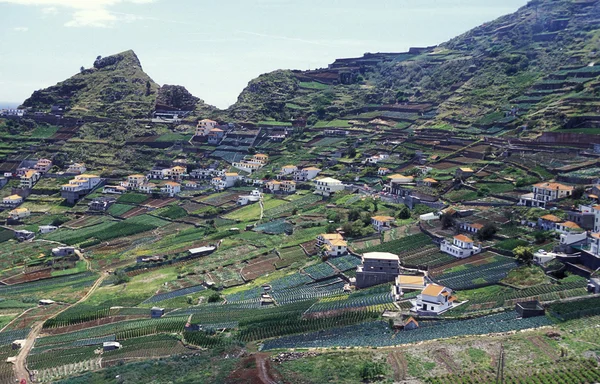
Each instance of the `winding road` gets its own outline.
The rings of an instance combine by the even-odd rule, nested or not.
[[[36,339],[42,331],[45,320],[42,320],[35,323],[34,324],[18,354],[14,362],[14,368],[15,376],[20,380],[24,378],[30,379],[27,382],[33,381],[32,376],[33,376],[26,366],[26,360],[34,344]],[[79,300],[75,304],[68,305],[54,315],[53,317],[57,316],[74,306],[86,301],[101,284],[108,275],[106,272],[102,272],[98,279],[95,282],[87,293]],[[20,317],[28,311],[26,311],[18,317]]]

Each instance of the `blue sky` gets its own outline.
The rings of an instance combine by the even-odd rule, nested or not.
[[[157,83],[184,85],[189,91],[209,103],[223,108],[235,102],[238,95],[251,79],[275,69],[311,69],[325,67],[336,58],[361,56],[364,52],[405,51],[410,47],[438,44],[485,22],[514,11],[526,4],[524,0],[279,0],[0,0],[0,101],[22,101],[35,90],[52,85],[77,73],[81,66],[90,67],[96,55],[106,56],[129,49],[136,51],[145,70]]]

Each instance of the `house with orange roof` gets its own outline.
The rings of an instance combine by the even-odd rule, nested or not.
[[[521,195],[518,205],[545,208],[547,203],[555,200],[571,196],[574,190],[574,187],[555,182],[541,182],[543,183],[534,184],[531,193]]]
[[[388,178],[392,184],[409,184],[414,182],[414,177],[412,176],[407,176],[400,174],[393,174],[395,175],[388,176]]]
[[[556,229],[556,231],[562,234],[579,233],[581,233],[585,231],[577,224],[571,221],[567,221],[562,223],[557,224]]]
[[[457,298],[453,295],[453,291],[449,288],[436,284],[428,284],[417,297],[416,300],[412,301],[413,307],[411,311],[421,314],[429,314],[438,315],[448,310],[457,304]]]
[[[396,276],[394,284],[392,287],[392,294],[396,301],[400,300],[404,294],[404,291],[409,291],[420,290],[424,289],[427,283],[424,276],[409,275],[405,275],[401,274],[401,275]]]
[[[374,229],[378,232],[382,232],[391,229],[391,226],[394,221],[394,217],[386,216],[374,216],[372,217],[371,218],[371,223]]]
[[[9,218],[12,220],[19,220],[30,216],[31,212],[26,208],[16,208],[18,209],[11,210],[9,213]]]
[[[390,173],[390,169],[385,167],[380,167],[378,170],[378,175],[380,176],[384,176]]]
[[[321,248],[322,253],[330,257],[340,256],[347,253],[347,243],[341,235],[337,233],[333,234],[322,234],[317,237],[317,246]]]
[[[265,188],[268,192],[273,193],[279,192],[282,183],[279,181],[275,180],[271,180],[265,183]]]
[[[461,222],[459,226],[460,230],[471,233],[476,234],[484,227],[484,224],[477,222]]]
[[[209,119],[203,119],[198,122],[196,127],[195,136],[208,136],[209,132],[217,126],[217,122]]]
[[[14,207],[22,203],[23,201],[23,197],[19,196],[21,195],[11,195],[7,197],[3,198],[2,203],[7,206]]]
[[[208,133],[208,143],[214,145],[218,145],[224,137],[225,133],[224,131],[218,128],[212,128]]]
[[[280,191],[284,193],[291,194],[296,192],[296,182],[289,180],[282,180],[280,186]]]
[[[166,181],[161,187],[161,192],[166,194],[172,197],[181,192],[181,184],[171,181]]]
[[[480,245],[475,245],[473,240],[470,237],[460,234],[453,237],[452,244],[447,240],[443,240],[440,247],[441,251],[449,254],[457,258],[464,258],[480,253],[482,249]]]
[[[470,168],[466,167],[461,167],[455,170],[455,177],[458,179],[466,179],[473,175],[474,174],[474,170]]]
[[[436,186],[440,183],[438,181],[432,178],[425,178],[425,179],[418,181],[417,180],[417,185],[421,186],[432,187]]]
[[[41,177],[41,173],[35,170],[32,169],[28,169],[20,178],[20,187],[23,189],[32,189],[33,187]]]
[[[33,169],[42,174],[47,173],[52,167],[53,163],[51,160],[47,159],[39,159],[35,165]]]
[[[555,230],[559,224],[563,222],[564,220],[556,216],[551,214],[547,214],[538,218],[538,222],[537,225],[539,229],[544,230]]]

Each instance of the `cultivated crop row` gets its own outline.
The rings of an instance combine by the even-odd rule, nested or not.
[[[199,292],[206,289],[203,285],[197,285],[195,286],[189,287],[182,289],[166,293],[160,294],[155,295],[144,301],[143,303],[154,303],[178,297],[184,296],[195,293]]]
[[[390,346],[418,342],[428,340],[458,336],[497,333],[540,327],[552,324],[550,320],[544,316],[525,319],[518,319],[515,311],[478,318],[421,328],[409,331],[401,331],[396,334],[391,330],[386,322],[379,321],[364,323],[357,325],[330,329],[317,332],[280,338],[265,342],[263,349],[326,347],[347,347],[358,346],[371,347]]]

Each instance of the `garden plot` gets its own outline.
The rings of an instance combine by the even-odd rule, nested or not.
[[[286,267],[296,262],[305,261],[307,257],[302,248],[298,246],[293,247],[285,248],[279,250],[279,253],[282,259],[275,262],[275,268],[280,269]]]
[[[491,285],[495,284],[506,277],[509,271],[519,266],[515,259],[499,256],[495,256],[484,265],[465,264],[443,273],[434,278],[439,284],[450,287],[455,290],[459,290],[473,288],[478,286]]]
[[[122,218],[127,219],[132,218],[137,216],[142,215],[148,212],[148,209],[145,207],[137,207],[133,209],[132,209],[121,215]]]
[[[314,333],[284,337],[266,341],[263,345],[263,350],[286,348],[344,347],[380,347],[407,344],[436,339],[470,335],[480,335],[492,333],[502,333],[551,325],[553,323],[546,317],[536,317],[525,319],[519,319],[513,310],[499,314],[456,322],[448,322],[433,326],[425,327],[409,331],[396,333],[390,330],[388,323],[381,321],[369,322],[356,325],[319,331]]]
[[[178,200],[175,198],[169,198],[165,199],[152,199],[143,203],[145,207],[154,208],[161,208],[166,206]]]
[[[207,205],[218,207],[231,202],[236,202],[241,193],[229,192],[221,192],[223,193],[213,194],[208,197],[204,197],[194,200]]]
[[[156,303],[161,301],[183,296],[186,296],[195,293],[200,292],[206,289],[203,285],[198,285],[190,287],[170,292],[158,294],[151,297],[143,302],[142,304],[152,303]]]
[[[110,220],[104,216],[94,215],[83,216],[83,217],[72,220],[62,225],[62,227],[73,229],[78,229],[103,223]]]
[[[271,254],[264,257],[258,259],[252,260],[245,266],[241,270],[241,275],[245,281],[250,281],[275,270],[275,265],[280,259],[275,254]]]
[[[354,269],[362,263],[361,259],[355,256],[351,255],[346,255],[338,257],[329,259],[328,263],[333,265],[339,270],[343,272]]]
[[[252,230],[258,232],[263,232],[269,234],[274,234],[272,235],[279,234],[288,233],[293,231],[294,226],[283,219],[279,219],[281,220],[276,220],[258,225]]]

